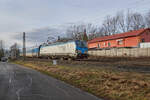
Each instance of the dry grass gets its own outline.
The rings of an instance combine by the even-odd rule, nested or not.
[[[74,67],[64,66],[58,65],[60,66],[54,66],[50,63],[46,62],[37,62],[29,61],[25,62],[19,61],[15,61],[15,63],[23,65],[35,69],[52,76],[56,78],[60,79],[75,86],[80,88],[93,94],[99,97],[101,97],[105,99],[114,100],[150,100],[150,74],[145,74],[134,72],[126,72],[114,71],[110,69],[105,69],[104,67],[100,68],[96,67]]]

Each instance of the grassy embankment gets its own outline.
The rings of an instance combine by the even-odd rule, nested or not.
[[[93,94],[99,97],[110,100],[150,100],[150,74],[146,74],[134,72],[129,72],[117,71],[110,69],[102,67],[81,67],[81,65],[78,67],[73,67],[61,65],[54,66],[49,62],[41,62],[25,61],[27,62],[19,61],[15,61],[14,63],[26,66],[37,70],[43,73],[47,74],[56,78],[64,81],[75,86]]]

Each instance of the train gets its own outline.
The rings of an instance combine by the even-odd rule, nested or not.
[[[88,57],[88,51],[87,42],[79,40],[72,40],[74,41],[60,42],[53,43],[51,44],[41,45],[34,48],[29,48],[31,49],[26,50],[26,57],[30,57],[43,58],[60,58],[71,59],[86,58]],[[22,53],[21,51],[20,56],[23,56],[23,52]]]

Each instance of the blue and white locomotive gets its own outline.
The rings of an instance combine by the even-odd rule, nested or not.
[[[32,54],[32,57],[41,57],[54,58],[62,58],[60,57],[67,58],[86,58],[88,54],[88,51],[87,42],[79,40],[75,40],[75,41],[62,42],[58,42],[51,44],[46,45],[42,45],[38,47],[34,48],[28,52],[26,54],[27,57],[31,57],[30,55]]]

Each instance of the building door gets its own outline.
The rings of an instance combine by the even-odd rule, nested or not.
[[[100,44],[98,42],[97,47],[100,48]]]

